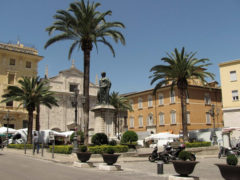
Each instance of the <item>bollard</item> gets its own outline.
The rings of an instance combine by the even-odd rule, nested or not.
[[[164,163],[160,161],[160,162],[157,163],[157,174],[163,174],[163,165]]]

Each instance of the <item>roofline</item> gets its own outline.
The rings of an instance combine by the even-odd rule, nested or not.
[[[231,65],[240,63],[240,59],[235,59],[237,60],[233,60],[225,62],[219,64],[219,68],[220,67]]]
[[[21,51],[11,50],[3,48],[0,47],[1,50],[10,51],[8,52],[13,52],[17,53],[24,54],[32,56],[35,56],[41,58],[40,60],[44,58],[44,56],[42,56],[30,53],[23,52]]]

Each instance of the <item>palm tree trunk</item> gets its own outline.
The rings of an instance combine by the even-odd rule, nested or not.
[[[179,88],[181,100],[181,105],[182,121],[183,137],[184,142],[188,141],[188,134],[187,123],[187,119],[186,115],[187,117],[186,104],[186,96],[185,89],[183,88]]]
[[[83,105],[84,123],[84,144],[87,145],[88,145],[88,141],[89,137],[88,133],[89,125],[89,106],[90,102],[89,95],[89,85],[90,63],[90,53],[91,49],[87,48],[84,48],[84,86],[83,95],[85,96],[86,100],[84,105]]]
[[[27,142],[28,144],[32,144],[32,135],[33,121],[33,110],[28,110],[28,131]]]
[[[36,131],[39,131],[40,129],[40,105],[37,105],[37,109],[36,120]]]

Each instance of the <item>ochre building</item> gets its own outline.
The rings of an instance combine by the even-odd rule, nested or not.
[[[148,131],[154,133],[165,132],[167,131],[176,134],[182,133],[181,99],[180,98],[180,93],[176,87],[171,93],[171,85],[166,85],[157,91],[156,95],[153,95],[153,89],[148,90],[129,94],[124,96],[129,99],[129,101],[132,106],[133,110],[132,112],[128,111],[127,124],[128,130],[132,130],[137,132],[141,132]],[[217,82],[212,82],[207,85],[203,85],[198,81],[194,80],[194,81],[189,82],[187,104],[187,113],[188,129],[189,131],[194,130],[213,128],[214,126],[217,128],[223,127],[222,113],[221,90],[217,85]],[[214,110],[214,114],[209,112],[212,108]]]
[[[20,78],[24,76],[30,77],[37,76],[38,63],[43,57],[38,55],[38,51],[34,48],[26,47],[18,42],[17,44],[8,44],[0,43],[0,102],[2,101],[2,95],[6,92],[8,85],[17,85]],[[27,111],[22,107],[18,107],[19,103],[17,102],[10,102],[8,103],[1,103],[0,106],[0,126],[7,126],[7,119],[9,119],[9,127],[17,129],[23,128],[27,128],[28,120]]]

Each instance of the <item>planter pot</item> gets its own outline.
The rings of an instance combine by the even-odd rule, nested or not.
[[[218,166],[219,169],[223,178],[227,180],[239,180],[240,178],[240,166],[233,166],[225,164],[216,164],[214,165]]]
[[[175,171],[179,174],[181,175],[179,176],[187,176],[192,173],[195,167],[195,165],[199,162],[197,161],[186,161],[178,160],[174,160],[172,161]]]
[[[120,155],[118,154],[102,154],[103,159],[106,164],[107,162],[107,165],[112,165],[117,162],[117,160]]]
[[[87,162],[90,158],[92,153],[88,152],[78,152],[76,153],[78,158],[81,162]]]

